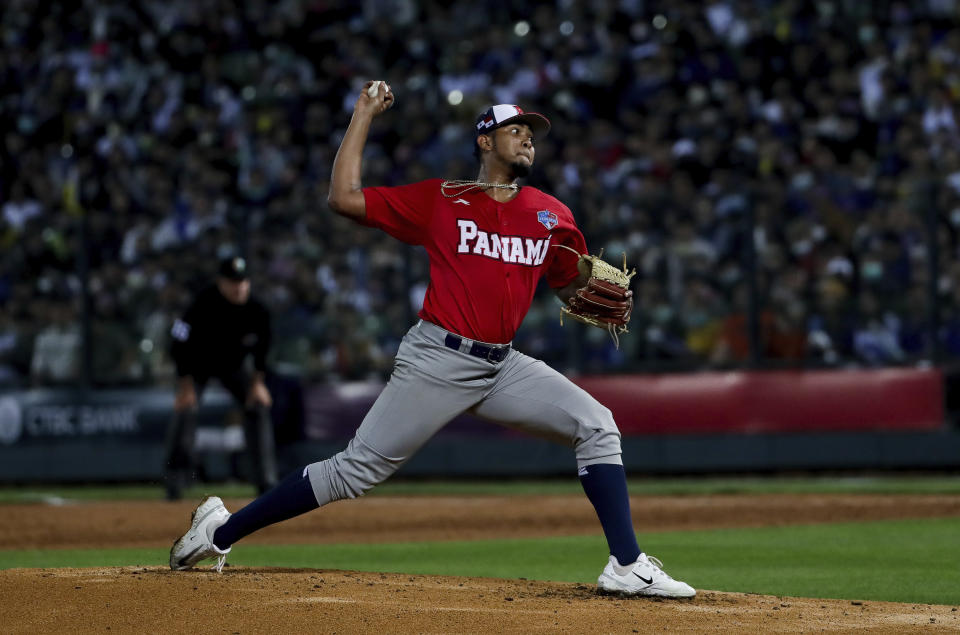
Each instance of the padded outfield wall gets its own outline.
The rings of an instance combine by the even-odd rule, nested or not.
[[[943,375],[938,369],[730,372],[665,375],[584,376],[573,379],[612,410],[624,435],[624,462],[632,474],[839,469],[952,469],[960,467],[960,433],[945,421]],[[172,415],[173,392],[158,388],[102,391],[36,390],[0,394],[0,482],[159,480],[166,426]],[[572,451],[465,415],[450,424],[401,470],[404,475],[525,476],[573,473]],[[303,386],[274,377],[275,411],[281,463],[289,469],[333,454],[344,446],[383,386],[376,382]],[[204,456],[204,475],[213,480],[243,473],[242,436],[228,396],[214,387],[205,394],[198,444]]]

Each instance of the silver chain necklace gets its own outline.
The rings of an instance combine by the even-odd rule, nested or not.
[[[482,190],[491,188],[498,189],[511,190],[518,193],[520,186],[516,183],[490,183],[473,180],[446,180],[441,185],[441,191],[443,195],[448,198],[453,198],[475,190]]]

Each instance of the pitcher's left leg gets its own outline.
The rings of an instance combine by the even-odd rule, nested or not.
[[[620,435],[610,411],[590,395],[541,361],[513,350],[504,363],[493,390],[470,412],[506,426],[569,445],[575,449],[581,483],[601,522],[611,555],[598,583],[600,590],[628,595],[655,595],[667,597],[690,597],[695,593],[692,588],[671,578],[639,549],[632,523],[629,499],[621,454]]]
[[[581,483],[599,518],[612,554],[623,564],[634,562],[640,553],[633,529],[625,477],[621,456],[620,434],[615,424],[610,410],[564,376],[541,361],[513,350],[504,363],[493,389],[472,411],[479,416],[490,419],[503,425],[571,446],[575,451]]]
[[[595,464],[622,465],[620,435],[610,410],[564,376],[541,361],[513,350],[504,362],[492,390],[470,411],[478,416],[511,428],[527,432],[535,436],[573,447],[579,468]]]

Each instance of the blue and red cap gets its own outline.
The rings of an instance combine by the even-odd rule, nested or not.
[[[550,122],[546,117],[538,113],[523,111],[519,106],[508,104],[500,104],[491,107],[479,115],[476,121],[476,130],[477,136],[490,133],[495,129],[512,122],[521,122],[529,125],[535,137],[545,136],[550,129]]]

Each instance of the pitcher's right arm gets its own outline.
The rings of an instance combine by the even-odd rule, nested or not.
[[[366,209],[361,180],[362,168],[362,154],[373,118],[384,112],[394,104],[394,95],[385,81],[378,84],[376,97],[370,97],[367,91],[374,83],[367,81],[357,100],[351,120],[334,160],[327,202],[329,206],[335,213],[361,222],[366,217]]]

